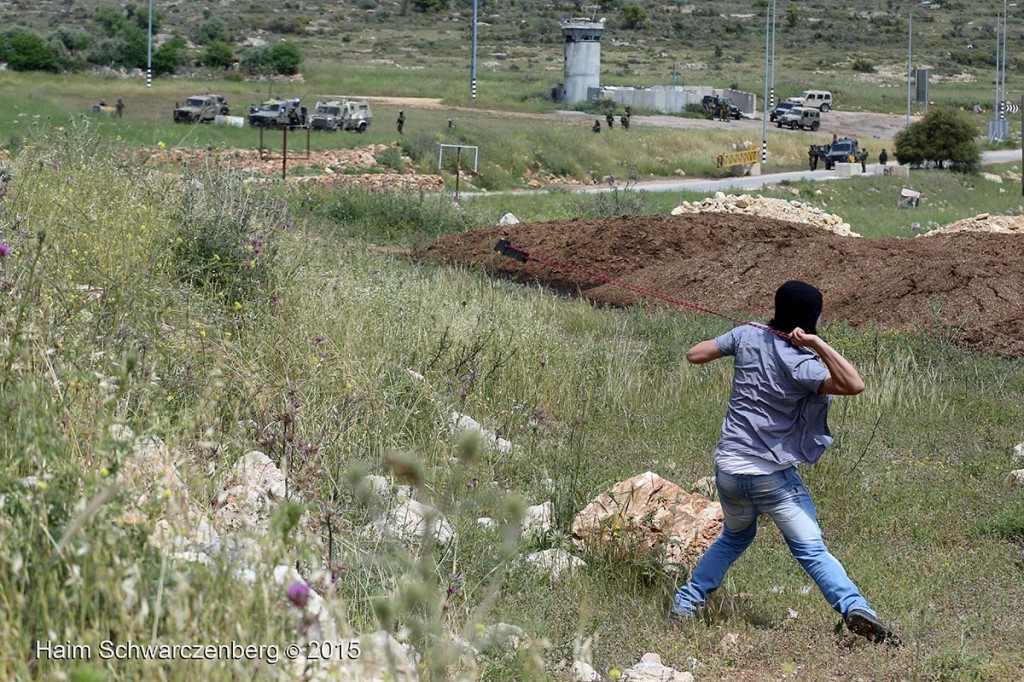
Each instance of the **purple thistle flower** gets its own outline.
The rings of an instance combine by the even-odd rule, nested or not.
[[[6,257],[10,251],[10,247],[4,243],[0,243],[0,258]]]
[[[309,586],[302,582],[294,582],[288,589],[286,594],[289,601],[296,606],[303,609],[309,601],[311,590]]]

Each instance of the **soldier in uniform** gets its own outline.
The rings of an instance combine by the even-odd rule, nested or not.
[[[396,123],[397,132],[402,135],[404,126],[405,120],[404,110],[400,110]]]
[[[885,149],[883,148],[880,153],[879,158],[879,163],[884,166],[887,165],[888,155]]]
[[[810,145],[808,154],[810,170],[815,171],[817,167],[819,156],[819,149],[818,145]]]
[[[609,130],[613,129],[614,117],[613,113],[609,111],[606,115],[606,122]]]
[[[860,149],[858,155],[858,159],[862,167],[862,173],[866,173],[866,161],[868,157],[868,148],[864,147]]]
[[[122,98],[118,96],[116,103],[116,114],[118,118],[122,118],[124,108],[124,104]]]
[[[594,123],[592,127],[592,132],[596,133],[600,133],[601,131],[601,124],[599,119],[595,119]]]
[[[628,116],[624,114],[620,118],[620,123],[624,131],[628,131],[629,127],[630,121]]]
[[[632,112],[631,106],[627,105],[625,108],[625,115],[627,119],[631,118]]]

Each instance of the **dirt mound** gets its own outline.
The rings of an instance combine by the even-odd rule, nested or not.
[[[984,213],[943,226],[919,236],[929,236],[962,232],[984,232],[1010,234],[1024,235],[1024,216],[1016,216],[994,215]]]
[[[585,271],[564,272],[533,262],[522,264],[493,252],[497,238],[506,234],[513,244],[550,263],[565,263],[727,313],[764,320],[770,317],[773,291],[785,280],[796,278],[814,282],[826,295],[826,318],[907,331],[930,330],[948,334],[964,347],[992,350],[1007,356],[1024,355],[1024,259],[1019,259],[1019,236],[989,233],[956,233],[924,239],[860,239],[840,236],[817,228],[747,215],[710,213],[520,224],[465,233],[440,240],[416,253],[421,259],[483,267],[495,273],[521,280],[538,281],[564,292],[577,292],[598,303],[619,306],[641,303],[639,297]],[[647,298],[643,304],[659,304]]]
[[[722,192],[717,192],[715,196],[692,202],[684,202],[671,211],[672,215],[687,213],[738,213],[815,226],[841,235],[859,237],[860,235],[851,231],[850,226],[838,215],[825,212],[814,206],[798,201],[746,195],[726,195]]]

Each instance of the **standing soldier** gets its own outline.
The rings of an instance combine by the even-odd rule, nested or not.
[[[630,119],[632,115],[632,111],[631,106],[627,105],[625,108],[625,118]]]
[[[624,114],[620,118],[620,123],[624,131],[628,131],[629,127],[630,121],[628,116]]]
[[[614,117],[613,113],[610,110],[606,115],[606,122],[609,130],[613,129]]]
[[[815,171],[817,167],[819,155],[818,149],[818,145],[810,145],[808,154],[810,170]]]
[[[883,166],[887,165],[888,155],[885,149],[883,148],[879,156],[879,163]]]
[[[122,118],[124,108],[124,104],[122,98],[118,96],[116,103],[116,114],[118,118]]]
[[[858,159],[862,167],[862,173],[866,173],[866,161],[868,157],[868,148],[864,147],[859,150]]]
[[[397,131],[399,134],[403,134],[403,131],[405,120],[404,110],[400,110],[396,123]]]

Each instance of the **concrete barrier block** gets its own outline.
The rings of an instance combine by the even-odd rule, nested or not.
[[[882,168],[882,175],[907,178],[909,178],[909,166],[893,165],[887,165]]]
[[[838,176],[846,178],[861,174],[862,172],[860,163],[853,163],[843,162],[835,164],[835,169]]]

